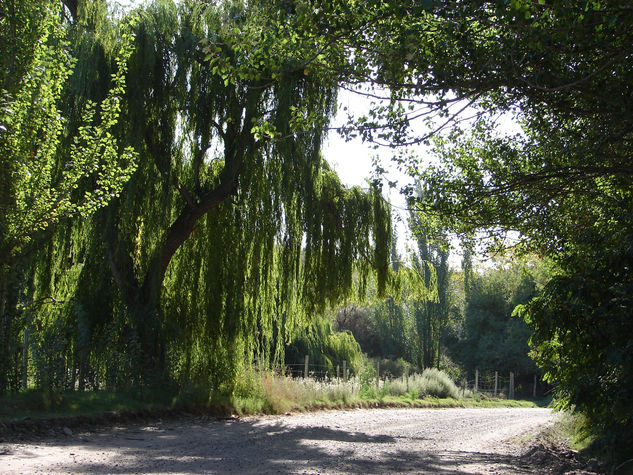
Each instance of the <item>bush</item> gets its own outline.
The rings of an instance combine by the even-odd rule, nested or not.
[[[425,369],[422,374],[412,374],[408,379],[404,377],[386,381],[382,380],[376,386],[375,379],[375,369],[372,373],[369,366],[361,376],[362,388],[362,396],[377,399],[383,399],[386,395],[397,396],[403,396],[407,395],[414,398],[429,396],[441,398],[453,398],[458,399],[460,396],[460,392],[455,384],[447,374],[436,369]],[[371,374],[371,378],[366,376]]]
[[[459,398],[459,393],[457,387],[447,374],[437,369],[432,368],[424,370],[422,374],[414,374],[409,379],[409,390],[417,391],[420,396],[431,396],[441,398]]]
[[[308,326],[298,328],[291,342],[285,347],[285,363],[291,367],[302,367],[305,355],[309,355],[309,364],[311,368],[317,368],[315,373],[320,376],[327,374],[331,375],[335,374],[337,364],[342,371],[344,360],[350,375],[359,374],[364,364],[364,356],[359,345],[349,331],[333,332],[331,322],[325,317],[320,317],[311,322]]]
[[[408,368],[410,373],[412,369],[415,370],[415,366],[401,358],[396,359],[380,359],[380,370],[381,376],[390,377],[394,377],[398,378],[404,376],[406,373]],[[374,366],[377,360],[378,359],[373,360]]]
[[[410,392],[410,388],[409,388],[405,379],[403,378],[399,378],[389,382],[389,386],[390,394],[396,396],[402,396]]]

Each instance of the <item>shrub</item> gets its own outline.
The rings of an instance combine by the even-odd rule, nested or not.
[[[441,371],[433,368],[424,370],[422,374],[414,374],[409,379],[409,390],[416,390],[420,396],[426,395],[443,398],[451,397],[452,398],[459,398],[458,388],[448,375]]]
[[[410,390],[405,379],[403,378],[399,378],[393,380],[389,382],[389,386],[390,394],[396,396],[401,396],[407,394]]]

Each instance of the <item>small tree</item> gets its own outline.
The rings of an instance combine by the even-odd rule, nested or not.
[[[65,119],[60,110],[63,90],[72,72],[75,61],[69,53],[68,26],[61,19],[61,3],[55,0],[42,1],[4,2],[1,6],[0,41],[2,45],[0,99],[0,392],[6,391],[9,352],[16,349],[17,328],[13,325],[18,301],[17,281],[25,256],[50,236],[44,232],[65,218],[87,215],[109,203],[112,198],[118,195],[136,167],[136,155],[131,147],[120,150],[113,131],[119,120],[121,98],[124,92],[127,61],[131,53],[133,38],[127,26],[120,31],[120,45],[115,53],[116,69],[105,97],[99,104],[88,102],[81,114],[82,120],[75,135],[68,137]],[[68,139],[72,144],[69,149],[63,149],[61,142]]]

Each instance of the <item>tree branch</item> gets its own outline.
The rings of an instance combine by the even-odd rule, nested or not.
[[[146,304],[158,301],[164,277],[170,262],[175,253],[192,233],[197,222],[210,211],[224,202],[234,193],[246,154],[255,146],[254,138],[251,132],[253,119],[257,117],[259,100],[263,92],[256,84],[246,92],[246,105],[241,105],[238,98],[234,98],[235,102],[225,144],[225,165],[220,175],[218,184],[212,189],[201,195],[198,202],[194,205],[186,205],[179,215],[166,232],[161,244],[157,246],[153,254],[146,272],[141,290],[141,297]]]

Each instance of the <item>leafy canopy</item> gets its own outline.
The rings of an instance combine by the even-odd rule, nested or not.
[[[127,25],[120,32],[120,44],[115,54],[116,71],[112,75],[111,84],[105,98],[98,104],[89,101],[85,106],[75,134],[70,136],[60,105],[64,89],[72,72],[75,61],[71,55],[67,31],[61,20],[61,4],[56,1],[41,2],[20,2],[16,5],[3,7],[1,36],[3,46],[7,51],[2,60],[9,74],[3,74],[0,108],[0,225],[0,265],[14,258],[34,236],[65,217],[88,214],[105,205],[118,194],[136,168],[136,155],[131,146],[120,150],[113,132],[120,118],[120,102],[124,93],[128,59],[132,51],[133,38]],[[62,151],[62,141],[71,141],[70,149]]]

